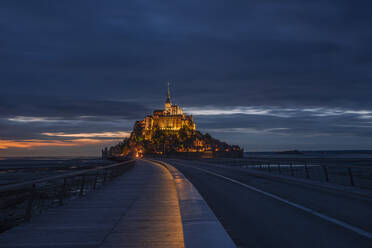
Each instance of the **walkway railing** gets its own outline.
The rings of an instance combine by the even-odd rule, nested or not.
[[[312,180],[323,181],[348,186],[358,187],[360,188],[372,190],[372,166],[338,165],[324,165],[317,163],[319,161],[273,161],[269,161],[241,159],[212,159],[204,161],[214,163],[242,167],[264,171],[273,174],[298,177]]]
[[[30,221],[32,216],[42,213],[47,209],[54,206],[63,205],[65,201],[84,196],[88,192],[96,189],[116,177],[121,175],[135,164],[132,160],[107,166],[103,166],[91,169],[55,176],[0,187],[0,232],[4,231],[24,221]]]

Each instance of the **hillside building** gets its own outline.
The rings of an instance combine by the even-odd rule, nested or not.
[[[151,139],[153,132],[157,129],[163,130],[176,131],[180,130],[184,126],[191,130],[196,130],[196,128],[192,115],[188,115],[184,114],[182,108],[177,105],[173,105],[171,101],[170,87],[170,83],[168,82],[167,98],[166,99],[163,110],[154,110],[152,115],[146,116],[144,120],[136,122],[135,127],[139,128],[143,133],[143,137],[147,140]]]

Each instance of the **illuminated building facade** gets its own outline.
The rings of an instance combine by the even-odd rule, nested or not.
[[[136,122],[135,126],[139,127],[142,131],[145,139],[149,140],[156,129],[173,131],[177,131],[181,129],[181,128],[185,126],[191,130],[196,130],[196,128],[192,115],[188,115],[184,114],[182,109],[180,106],[172,104],[170,94],[170,85],[168,82],[168,86],[167,97],[164,106],[164,110],[157,110],[153,111],[153,115],[146,116],[144,120]]]

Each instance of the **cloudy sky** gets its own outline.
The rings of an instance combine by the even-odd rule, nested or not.
[[[307,1],[303,0],[201,1],[173,1],[66,0],[62,1],[44,0],[1,0],[0,8],[0,156],[61,155],[99,155],[101,147],[116,143],[128,134],[135,121],[161,107],[164,101],[167,81],[171,79],[173,102],[182,106],[186,112],[193,114],[198,128],[230,143],[241,145],[246,151],[345,149],[372,149],[372,18],[370,1],[322,0]]]

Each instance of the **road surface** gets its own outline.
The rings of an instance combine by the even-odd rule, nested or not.
[[[238,247],[339,247],[372,247],[372,200],[350,195],[341,192],[327,190],[318,187],[288,183],[252,176],[243,169],[233,168],[225,166],[218,166],[196,161],[172,160],[165,160],[177,168],[191,181],[207,202]]]

